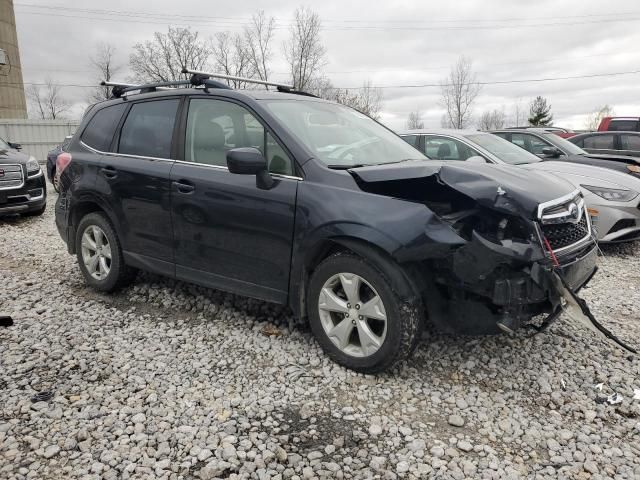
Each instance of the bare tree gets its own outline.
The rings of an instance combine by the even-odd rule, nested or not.
[[[214,63],[218,71],[227,75],[241,77],[250,78],[254,76],[254,68],[247,47],[244,36],[239,34],[231,34],[227,32],[216,33],[215,42],[213,48]],[[234,80],[230,80],[226,82],[232,87],[236,89],[241,88],[246,88],[246,83]]]
[[[258,13],[253,15],[251,23],[244,28],[244,35],[248,57],[253,70],[253,75],[257,76],[260,80],[268,81],[269,73],[268,63],[271,57],[271,42],[274,34],[275,20],[273,17],[267,17],[263,10]]]
[[[472,106],[480,92],[481,88],[477,81],[476,75],[472,69],[472,60],[462,55],[451,69],[449,76],[441,81],[442,103],[446,110],[443,125],[450,128],[461,129],[469,125],[472,115]]]
[[[316,76],[311,79],[307,86],[305,90],[307,92],[315,95],[321,98],[331,100],[335,100],[336,94],[336,89],[328,78],[324,76]]]
[[[606,117],[614,116],[615,114],[613,107],[607,104],[603,105],[605,106],[600,107],[595,111],[588,116],[586,120],[585,127],[588,131],[593,131],[597,130],[603,118]]]
[[[380,88],[372,86],[368,79],[359,90],[343,89],[338,89],[334,92],[333,99],[339,103],[349,106],[367,115],[376,120],[379,120],[382,108],[383,94]]]
[[[55,84],[51,78],[46,78],[44,86],[33,84],[29,86],[26,92],[31,104],[35,117],[43,119],[56,119],[63,118],[62,115],[69,110],[70,104],[62,93],[59,85]]]
[[[199,33],[187,28],[169,27],[167,33],[155,32],[153,40],[148,41],[134,45],[133,52],[130,56],[130,67],[136,81],[174,81],[188,78],[181,71],[183,67],[198,70],[202,70],[208,61],[212,51],[211,43],[199,38]]]
[[[326,50],[320,39],[321,21],[319,15],[303,6],[295,11],[293,23],[290,29],[290,38],[284,45],[286,58],[289,66],[294,87],[299,90],[308,89],[314,78],[320,75],[320,69],[324,66]]]
[[[422,114],[419,109],[414,112],[410,112],[406,123],[407,129],[411,130],[420,129],[424,129],[424,123],[422,119]]]
[[[94,55],[90,57],[90,64],[94,72],[94,77],[98,85],[102,81],[112,81],[115,75],[122,71],[122,66],[116,63],[114,59],[116,50],[113,45],[106,43],[99,43],[96,47],[96,51]],[[111,95],[110,87],[98,86],[90,92],[88,99],[90,103],[94,103],[109,99]]]
[[[517,127],[518,126],[524,126],[527,121],[527,108],[523,106],[522,101],[523,103],[522,97],[518,97],[515,102],[513,106],[514,117],[513,118],[513,126]]]
[[[484,130],[493,130],[503,128],[505,124],[506,120],[506,116],[503,110],[494,109],[493,111],[486,111],[481,114],[478,124],[479,129]]]

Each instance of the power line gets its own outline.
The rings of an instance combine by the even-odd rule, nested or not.
[[[72,12],[85,13],[92,16],[69,14],[54,12],[23,11],[19,9],[18,11],[27,15],[40,15],[91,20],[108,21],[124,23],[140,23],[164,25],[205,26],[209,25],[228,28],[248,26],[249,22],[237,23],[238,19],[230,19],[233,17],[208,17],[212,19],[206,21],[206,17],[194,18],[190,16],[182,16],[178,15],[166,16],[162,14],[147,14],[134,12],[81,9],[66,7],[61,7],[57,9]],[[640,20],[640,17],[625,17],[620,18],[567,22],[535,23],[524,23],[505,25],[470,25],[448,26],[395,26],[373,25],[333,25],[324,23],[323,30],[352,31],[380,30],[385,31],[389,30],[434,31],[485,30],[531,28],[562,27],[593,24],[630,22]],[[274,28],[279,29],[291,27],[291,23],[276,23]],[[45,6],[25,5],[26,8],[55,8]],[[108,16],[115,16],[120,18],[112,18]],[[139,19],[131,19],[132,16]]]
[[[611,77],[627,75],[640,74],[640,70],[619,72],[557,77],[552,77],[528,79],[524,79],[489,81],[484,81],[474,82],[475,84],[484,86],[497,85],[527,83],[535,83],[551,81],[572,80],[581,79]],[[438,84],[420,84],[398,85],[384,85],[372,86],[372,88],[388,89],[413,88],[439,88],[445,86],[453,86],[450,84]],[[63,87],[73,87],[90,88],[98,86],[96,85],[64,84],[60,83],[51,85]],[[24,85],[46,86],[46,83],[24,82]],[[349,90],[356,90],[363,87],[335,87],[336,89]],[[19,83],[4,83],[10,85],[19,85]]]
[[[129,16],[134,15],[138,16],[174,19],[177,18],[183,18],[200,20],[204,19],[242,21],[250,21],[252,17],[236,17],[216,16],[188,15],[173,13],[169,14],[145,11],[112,10],[71,7],[59,5],[43,5],[19,2],[14,5],[21,7],[42,9],[72,11],[108,15],[124,15]],[[377,23],[426,23],[430,24],[437,23],[458,23],[499,22],[525,20],[547,20],[548,16],[542,17],[508,17],[489,19],[478,19],[468,20],[456,18],[457,19],[431,19],[427,22],[413,19],[409,20],[405,19],[393,20],[366,20],[344,19],[323,19],[323,21],[331,23],[362,23],[366,24]],[[625,12],[574,15],[562,15],[564,19],[605,17],[617,17],[640,14],[640,11],[629,11]]]

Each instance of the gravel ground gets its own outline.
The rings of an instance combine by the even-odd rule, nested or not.
[[[320,351],[307,328],[297,325],[284,308],[141,273],[134,285],[115,295],[99,295],[84,286],[74,257],[67,255],[53,223],[53,195],[43,218],[0,220],[0,314],[13,314],[15,326],[0,329],[0,479],[255,478],[454,478],[530,478],[623,479],[640,478],[640,399],[633,399],[635,389],[640,389],[640,361],[564,317],[547,332],[530,339],[526,330],[511,336],[464,338],[428,333],[411,361],[379,377],[356,374],[331,363]],[[583,294],[598,319],[631,344],[640,345],[640,245],[607,249],[598,275]],[[32,403],[31,396],[42,391],[53,391],[53,399]],[[618,405],[607,404],[606,398],[617,391],[623,398]]]

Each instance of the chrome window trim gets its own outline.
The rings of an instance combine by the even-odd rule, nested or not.
[[[0,187],[0,190],[6,191],[9,190],[19,189],[25,186],[26,181],[25,177],[24,170],[21,164],[2,164],[2,167],[18,167],[20,171],[21,179],[21,184],[17,186],[5,187]]]
[[[172,162],[185,164],[202,166],[227,171],[228,173],[228,169],[226,166],[214,165],[197,162],[192,162],[181,160],[153,157],[132,155],[114,152],[104,152],[96,149],[88,145],[81,140],[80,139],[80,144],[94,153],[109,156],[113,156],[142,159],[148,160]],[[271,176],[277,178],[282,178],[303,181],[302,177],[286,175],[282,174],[270,173]]]

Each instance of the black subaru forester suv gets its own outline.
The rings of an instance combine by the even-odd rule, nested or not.
[[[307,319],[320,345],[334,360],[351,369],[369,373],[382,371],[412,354],[426,318],[441,328],[466,334],[484,334],[514,329],[542,313],[559,313],[563,295],[554,276],[560,274],[570,288],[580,288],[595,272],[595,244],[581,194],[556,176],[491,165],[442,163],[425,157],[385,127],[351,108],[286,89],[253,91],[229,89],[195,76],[191,81],[206,88],[143,88],[91,107],[65,153],[58,158],[61,192],[56,204],[56,225],[70,252],[76,255],[86,283],[99,290],[111,291],[131,280],[137,269],[290,306],[297,316]]]

